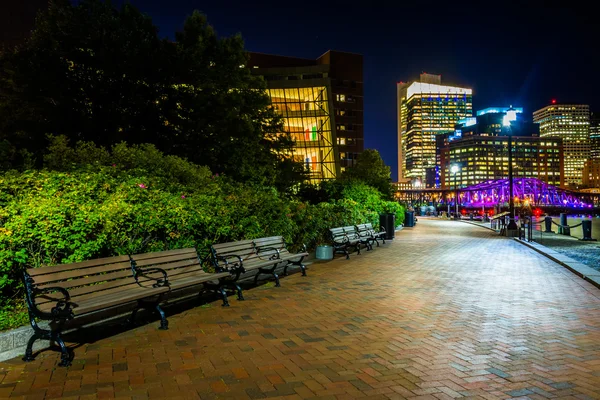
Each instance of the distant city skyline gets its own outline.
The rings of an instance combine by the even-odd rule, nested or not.
[[[268,1],[259,4],[240,1],[198,3],[191,0],[173,0],[167,3],[157,0],[128,0],[132,4],[151,17],[161,37],[174,37],[174,32],[181,29],[184,19],[196,8],[205,14],[220,36],[229,36],[240,32],[245,40],[247,51],[315,59],[329,49],[363,54],[364,58],[364,127],[365,147],[379,150],[386,164],[391,167],[393,180],[397,178],[397,149],[396,82],[416,80],[421,72],[441,74],[445,84],[473,88],[473,111],[502,104],[523,107],[525,116],[531,120],[532,112],[547,105],[554,99],[561,103],[589,104],[591,111],[600,111],[600,102],[597,98],[600,84],[592,72],[600,69],[600,61],[594,54],[594,27],[590,10],[576,4],[559,7],[535,1],[516,7],[489,4],[457,5],[434,1],[425,8],[418,5],[408,6],[399,3],[387,6],[372,4],[359,7],[341,7],[335,4],[309,2],[292,9],[281,7],[281,3]],[[114,5],[121,5],[125,0],[113,0]]]

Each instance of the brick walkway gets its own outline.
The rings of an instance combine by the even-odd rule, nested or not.
[[[392,243],[360,256],[315,265],[304,279],[298,274],[282,279],[281,289],[266,285],[245,291],[246,302],[232,301],[232,307],[224,309],[216,302],[207,307],[196,307],[170,317],[170,331],[158,331],[156,322],[77,347],[73,367],[57,368],[58,352],[43,352],[34,362],[26,364],[17,359],[0,364],[0,397],[53,398],[216,398],[252,399],[269,397],[338,399],[363,397],[371,399],[422,398],[555,398],[600,399],[600,290],[525,247],[481,228],[458,222],[420,219],[416,228],[402,230]]]

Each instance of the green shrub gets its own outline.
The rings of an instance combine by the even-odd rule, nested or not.
[[[273,188],[242,184],[221,176],[213,176],[207,168],[194,165],[178,157],[165,156],[150,145],[130,146],[119,144],[108,151],[86,143],[79,143],[72,149],[58,137],[45,160],[54,170],[7,172],[0,176],[0,295],[4,302],[0,304],[0,330],[24,323],[21,279],[22,268],[76,262],[95,258],[196,246],[202,252],[214,243],[282,234],[295,251],[304,243],[310,248],[329,241],[328,231],[331,227],[370,222],[378,226],[380,212],[396,212],[398,224],[403,216],[403,209],[399,204],[382,200],[378,190],[360,183],[332,184],[336,191],[329,201],[313,204],[284,196]]]

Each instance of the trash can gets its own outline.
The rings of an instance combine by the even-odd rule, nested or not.
[[[318,245],[316,249],[316,258],[322,260],[329,260],[333,259],[333,247],[329,245]]]
[[[384,228],[386,233],[384,238],[387,240],[393,240],[395,236],[395,214],[391,213],[384,213],[380,215],[380,226]]]
[[[407,227],[414,227],[415,225],[415,218],[414,211],[405,211],[405,217],[404,226]]]

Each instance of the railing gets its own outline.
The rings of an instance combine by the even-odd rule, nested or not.
[[[544,233],[551,234],[555,233],[552,229],[552,225],[558,226],[557,233],[566,236],[571,236],[571,229],[582,226],[583,236],[580,240],[585,241],[596,241],[591,237],[592,221],[590,220],[583,220],[579,223],[574,225],[568,225],[567,222],[566,214],[561,214],[561,223],[557,223],[550,217],[546,217],[542,220],[536,221],[531,217],[524,217],[521,221],[519,229],[519,239],[531,242],[531,241],[542,242]],[[536,240],[533,232],[538,230],[533,228],[540,226],[539,233],[539,239]],[[543,230],[540,225],[545,225]]]

